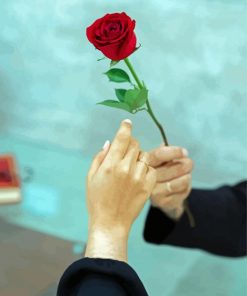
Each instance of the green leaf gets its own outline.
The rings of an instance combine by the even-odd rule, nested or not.
[[[109,70],[105,73],[107,75],[110,81],[119,83],[124,82],[130,82],[130,80],[129,75],[123,70],[118,68],[114,68]]]
[[[131,108],[132,109],[136,109],[137,107],[135,102],[138,97],[140,90],[141,89],[130,89],[126,91],[125,95],[124,100]]]
[[[117,97],[120,102],[124,102],[124,97],[127,90],[125,89],[115,89],[115,92]]]
[[[146,88],[142,88],[140,91],[137,101],[138,108],[142,107],[146,102],[148,97],[148,90]]]
[[[124,102],[128,104],[131,108],[131,110],[134,110],[143,106],[146,102],[148,95],[148,91],[146,88],[138,89],[134,88],[136,89],[131,89],[126,91],[124,99]]]
[[[104,105],[115,108],[118,108],[129,112],[132,113],[130,108],[126,103],[120,102],[113,100],[107,100],[97,103],[98,104]]]
[[[119,64],[119,60],[111,60],[110,65],[110,67],[112,67],[116,65],[118,62]]]

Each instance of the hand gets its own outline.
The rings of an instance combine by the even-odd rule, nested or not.
[[[149,165],[153,167],[157,170],[157,181],[155,186],[151,194],[151,201],[152,205],[161,209],[166,215],[175,220],[178,220],[182,215],[184,211],[184,201],[189,195],[191,191],[191,174],[193,167],[193,162],[188,156],[187,150],[179,147],[171,146],[167,147],[162,144],[160,147],[154,149],[149,152],[150,158]]]
[[[149,154],[146,152],[140,154],[140,150],[139,143],[131,137],[131,132],[132,126],[131,122],[123,121],[111,145],[107,145],[104,150],[98,153],[95,157],[93,161],[87,177],[87,201],[89,216],[89,241],[85,256],[98,256],[117,259],[127,261],[127,253],[126,248],[128,236],[131,226],[136,218],[139,214],[150,195],[156,182],[156,170],[146,165],[142,162],[137,160],[139,156],[144,162],[149,163]]]

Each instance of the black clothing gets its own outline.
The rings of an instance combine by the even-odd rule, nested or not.
[[[137,296],[146,296],[148,295],[141,281],[136,273],[127,263],[120,261],[109,259],[103,259],[83,258],[70,265],[66,270],[60,280],[57,292],[57,296],[123,296],[129,295]]]
[[[247,251],[246,242],[246,219],[247,181],[244,181],[234,186],[223,186],[217,189],[209,190],[193,189],[189,197],[189,206],[197,224],[195,228],[191,228],[185,212],[179,221],[175,222],[169,218],[160,210],[154,207],[150,207],[147,217],[144,230],[144,237],[147,242],[158,244],[163,244],[191,248],[198,248],[217,255],[232,257],[236,257],[245,256]]]
[[[146,241],[157,244],[166,244],[191,248],[199,248],[215,254],[224,256],[237,257],[246,255],[246,193],[247,183],[246,181],[232,187],[228,186],[224,186],[214,190],[205,190],[193,189],[189,197],[189,203],[196,222],[196,228],[190,228],[186,214],[185,213],[177,223],[170,219],[159,209],[151,207],[147,216],[144,232],[144,237]],[[100,259],[84,258],[71,264],[61,277],[58,289],[57,296],[82,296],[125,296],[129,295],[138,296],[146,296],[148,295],[143,285],[135,271],[126,263],[120,261],[108,259]]]

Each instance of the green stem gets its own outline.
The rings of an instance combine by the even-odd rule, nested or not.
[[[151,107],[148,98],[146,102],[147,108],[148,109],[146,109],[149,114],[160,131],[162,137],[164,142],[164,145],[167,146],[169,145],[168,142],[166,135],[162,126],[157,119],[154,114]],[[128,58],[125,58],[124,60],[131,73],[137,84],[140,89],[142,89],[144,86],[141,82],[136,73],[131,63]],[[188,217],[189,221],[191,227],[195,227],[195,220],[192,213],[191,214],[187,199],[186,201],[185,199],[184,204],[185,211]]]
[[[151,107],[148,98],[146,102],[147,106],[147,111],[160,131],[162,137],[165,144],[165,146],[169,146],[167,138],[165,134],[165,132],[162,126],[157,119],[154,114]],[[124,60],[126,64],[134,78],[137,84],[140,89],[144,87],[143,86],[136,73],[133,67],[128,58],[124,59]]]
[[[160,131],[162,137],[164,142],[165,146],[169,146],[169,145],[166,135],[162,126],[158,121],[154,115],[153,111],[152,110],[148,99],[147,99],[146,103],[147,105],[147,109],[148,107],[147,111],[153,120]]]
[[[128,58],[125,58],[124,60],[126,64],[134,78],[137,84],[140,89],[144,87],[143,86],[136,73],[133,67]]]

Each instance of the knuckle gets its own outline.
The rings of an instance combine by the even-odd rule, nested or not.
[[[132,177],[134,178],[132,180],[133,184],[137,185],[141,185],[143,182],[143,181],[140,175],[136,175]]]
[[[118,175],[123,176],[127,176],[129,174],[129,170],[128,166],[120,164],[121,165],[117,166],[116,170],[118,174]]]
[[[124,130],[122,131],[120,131],[117,136],[117,138],[121,141],[122,141],[126,140],[129,136],[129,134]]]
[[[105,166],[104,169],[104,173],[107,174],[111,174],[113,171],[113,167],[111,166]]]

